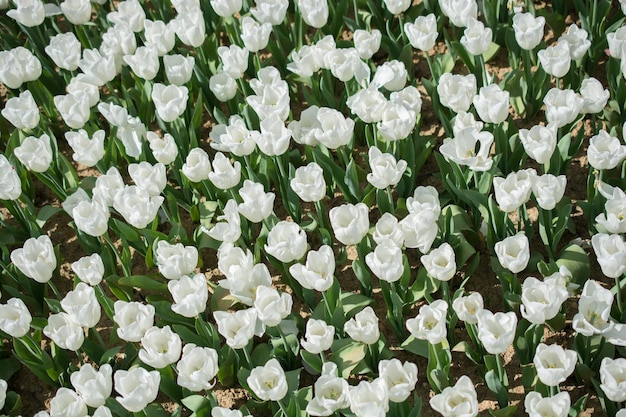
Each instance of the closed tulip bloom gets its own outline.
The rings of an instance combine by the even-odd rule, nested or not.
[[[415,126],[416,120],[416,115],[414,111],[401,104],[389,102],[385,106],[382,115],[382,119],[377,124],[378,131],[382,138],[389,141],[394,141],[403,139],[409,136],[409,135]]]
[[[609,54],[611,56],[621,60],[624,55],[624,47],[626,44],[626,27],[622,26],[614,32],[608,33],[606,36],[608,44]]]
[[[156,399],[159,389],[161,377],[157,370],[149,371],[141,367],[134,367],[130,371],[122,370],[117,370],[114,375],[115,391],[120,395],[115,398],[125,409],[131,412],[139,412],[145,409],[148,405]]]
[[[453,135],[457,136],[463,129],[471,127],[479,132],[483,129],[484,123],[478,120],[478,122],[472,113],[468,113],[464,111],[460,111],[453,119]]]
[[[483,23],[473,18],[468,18],[467,22],[467,26],[460,41],[470,54],[475,55],[481,55],[488,51],[491,44],[492,34],[492,30],[489,28],[485,28]]]
[[[455,112],[464,111],[468,110],[476,93],[477,89],[476,78],[472,73],[465,76],[457,74],[444,73],[440,78],[437,88],[441,104],[449,108]]]
[[[196,48],[200,47],[204,43],[206,36],[206,32],[205,21],[202,13],[197,10],[193,10],[187,11],[178,14],[172,22],[176,34],[183,44]]]
[[[475,292],[467,296],[463,296],[456,298],[453,302],[453,309],[457,315],[458,319],[470,324],[478,324],[477,313],[484,308],[484,303],[481,293]]]
[[[128,167],[128,171],[130,176],[137,186],[147,193],[151,197],[160,195],[166,186],[167,180],[165,166],[164,164],[160,163],[153,165],[145,161],[135,164],[130,164]]]
[[[584,100],[581,112],[591,114],[600,113],[606,105],[610,97],[610,93],[608,89],[604,89],[602,83],[595,78],[591,77],[583,79],[580,89],[580,93]]]
[[[36,27],[43,23],[45,16],[45,12],[44,3],[40,0],[13,0],[17,8],[6,11],[7,16],[15,20],[22,25],[28,27]]]
[[[265,325],[270,327],[279,325],[281,321],[287,317],[290,313],[292,308],[293,302],[291,295],[285,292],[280,293],[274,288],[263,286],[258,286],[256,293],[256,298],[253,305],[257,311],[258,317]]]
[[[542,209],[547,210],[551,210],[555,208],[556,204],[560,202],[564,195],[566,184],[566,175],[561,175],[557,177],[550,174],[545,174],[536,177],[532,187],[537,202]]]
[[[21,180],[14,167],[4,155],[0,154],[0,200],[15,200],[19,198],[22,192],[21,184]]]
[[[156,133],[149,131],[146,135],[150,148],[155,159],[161,163],[167,165],[175,161],[178,154],[178,150],[177,145],[173,137],[169,133],[165,133],[161,139]]]
[[[403,160],[397,161],[396,160],[393,155],[386,153],[383,154],[377,147],[373,146],[368,150],[369,162],[370,168],[372,172],[367,175],[368,182],[379,189],[383,189],[389,186],[395,185],[399,182],[407,167],[407,162]]]
[[[147,132],[146,126],[141,121],[139,117],[129,117],[126,123],[122,126],[118,127],[116,137],[122,142],[125,151],[128,156],[137,159],[140,157],[142,150],[142,143]]]
[[[552,123],[546,126],[540,125],[533,126],[530,130],[526,129],[519,129],[519,137],[527,155],[539,163],[544,164],[548,163],[553,154],[557,144],[557,128],[556,124]]]
[[[490,150],[494,140],[493,136],[490,132],[484,131],[479,131],[474,127],[468,127],[463,129],[453,138],[446,138],[440,147],[439,150],[444,157],[460,165],[467,165],[471,170],[478,171],[487,171],[491,168],[493,161],[490,155]]]
[[[71,23],[75,25],[82,25],[90,21],[92,13],[91,2],[88,0],[64,0],[60,5],[61,10],[67,20]]]
[[[248,59],[249,51],[236,45],[227,46],[222,46],[218,48],[218,54],[223,66],[223,71],[234,79],[240,79],[248,67]]]
[[[252,8],[251,11],[252,15],[261,23],[271,23],[273,26],[281,24],[285,18],[289,4],[289,0],[255,0],[256,7]]]
[[[501,241],[496,243],[494,249],[501,265],[514,273],[520,272],[526,268],[530,259],[529,241],[525,234],[519,233],[513,236],[510,236]]]
[[[517,317],[514,312],[503,313],[501,312],[493,313],[486,308],[477,313],[478,323],[478,338],[487,352],[494,355],[500,354],[505,352],[513,342],[515,335],[515,331],[517,324]]]
[[[221,311],[214,312],[214,317],[218,326],[218,331],[226,340],[227,345],[234,349],[240,349],[246,346],[256,333],[262,334],[264,330],[259,333],[257,321],[258,320],[257,311],[254,307],[244,310],[239,310],[233,313]]]
[[[473,98],[473,103],[481,119],[488,123],[498,124],[504,122],[509,117],[509,92],[503,90],[496,84],[491,84],[481,88],[478,95]]]
[[[340,242],[345,245],[353,245],[358,243],[367,235],[369,228],[368,207],[363,203],[359,203],[355,205],[347,204],[332,208],[329,213],[330,222],[336,238]]]
[[[398,403],[405,401],[414,389],[417,381],[418,368],[414,363],[406,361],[403,365],[398,359],[394,358],[390,360],[381,360],[378,365],[379,377],[385,380],[389,394],[389,400]]]
[[[233,15],[241,10],[242,6],[242,0],[211,0],[210,2],[213,9],[219,16],[224,17],[228,17]]]
[[[328,20],[329,10],[327,0],[299,0],[297,4],[302,18],[307,25],[316,28],[320,28],[324,26]]]
[[[0,379],[0,409],[2,409],[3,408],[5,403],[7,390],[8,384],[4,379]]]
[[[462,375],[454,386],[445,388],[441,393],[436,395],[429,400],[430,406],[436,411],[445,417],[452,416],[474,417],[478,415],[478,407],[477,394],[472,381],[467,375]]]
[[[28,130],[33,129],[39,124],[40,116],[37,104],[34,100],[30,91],[27,90],[21,93],[17,97],[13,97],[7,100],[4,108],[1,112],[2,116],[14,126],[19,129],[24,129]]]
[[[168,324],[162,328],[154,326],[147,330],[141,340],[141,348],[138,353],[140,360],[154,368],[160,369],[177,361],[181,355],[182,343],[180,337],[176,333],[172,331]]]
[[[222,102],[226,102],[234,98],[237,92],[237,85],[235,79],[230,75],[223,71],[221,71],[211,77],[209,81],[209,85],[211,92],[215,95],[218,100]]]
[[[568,349],[564,349],[560,346],[555,344],[549,346],[541,342],[537,347],[533,361],[539,378],[542,383],[548,386],[557,386],[568,378],[574,371],[578,356],[576,351]]]
[[[217,374],[219,368],[218,361],[218,355],[216,350],[208,347],[199,347],[192,343],[185,345],[182,351],[182,357],[178,362],[176,366],[178,373],[177,384],[194,392],[211,389],[215,384],[214,380]]]
[[[40,62],[32,52],[24,47],[19,46],[8,51],[0,51],[0,80],[7,88],[18,89],[24,82],[37,80],[41,75],[42,71],[42,67]]]
[[[423,254],[427,253],[430,249],[438,233],[438,227],[437,222],[438,216],[430,211],[423,211],[416,213],[411,213],[399,222],[400,227],[404,236],[404,245],[408,248],[417,248]]]
[[[366,60],[371,58],[380,48],[382,37],[382,33],[377,29],[372,29],[370,32],[362,29],[358,29],[354,32],[353,37],[354,45],[361,59]]]
[[[164,56],[174,48],[175,42],[175,33],[173,24],[169,23],[167,24],[160,20],[153,21],[146,19],[144,22],[144,35],[146,39],[145,44],[146,46],[154,48],[157,52],[157,56]]]
[[[294,178],[291,179],[290,184],[291,188],[298,196],[302,200],[306,202],[315,202],[323,199],[326,193],[326,183],[323,174],[323,170],[316,162],[312,162],[307,165],[297,168],[295,172]]]
[[[356,417],[384,417],[389,409],[389,393],[386,382],[383,378],[379,377],[371,382],[367,381],[362,381],[356,386],[350,386],[349,392],[350,409]]]
[[[346,380],[337,376],[337,365],[332,362],[325,362],[322,367],[322,373],[315,383],[314,389],[315,395],[307,404],[306,411],[310,416],[329,416],[341,409],[348,408],[350,404],[349,399],[349,386]]]
[[[249,16],[245,16],[241,21],[242,30],[241,37],[245,47],[251,52],[254,53],[266,48],[269,41],[269,37],[273,26],[268,22],[264,23],[259,23]]]
[[[103,158],[105,153],[104,146],[104,142],[105,134],[104,130],[97,130],[90,139],[87,133],[84,129],[81,129],[77,132],[70,131],[65,133],[65,137],[68,143],[74,152],[72,156],[75,161],[89,167],[93,167]]]
[[[326,147],[330,149],[336,149],[342,146],[347,145],[353,136],[355,123],[352,119],[343,116],[339,111],[328,108],[320,108],[317,114],[317,118],[320,123],[320,129],[315,131],[315,138]]]
[[[131,30],[136,33],[144,31],[144,23],[146,16],[144,9],[138,0],[126,0],[118,3],[117,6],[117,11],[113,12],[107,14],[107,19],[114,24],[126,25]]]
[[[583,98],[570,89],[562,90],[555,88],[551,88],[544,98],[544,103],[546,106],[546,116],[548,123],[556,123],[558,127],[563,127],[569,123],[573,122],[581,112],[584,102]]]
[[[163,55],[163,63],[167,79],[170,83],[179,86],[187,83],[192,78],[195,62],[195,58],[192,56],[185,56],[178,54],[173,55]]]
[[[404,31],[409,41],[413,48],[418,49],[422,51],[427,52],[433,48],[436,42],[438,35],[435,15],[432,13],[426,16],[418,16],[413,23],[409,22],[404,24]]]
[[[288,387],[285,374],[280,364],[277,359],[272,358],[263,366],[259,366],[252,369],[247,380],[249,386],[255,395],[264,401],[280,401],[285,397],[288,391]]]
[[[227,203],[223,210],[223,214],[217,217],[218,222],[209,230],[205,232],[214,239],[223,242],[228,242],[233,243],[237,241],[241,235],[241,220],[237,208],[237,202],[233,199],[227,200]]]
[[[325,64],[330,70],[333,76],[343,82],[346,82],[354,78],[361,83],[365,79],[369,79],[370,71],[368,66],[362,61],[358,52],[355,48],[343,48],[330,51],[325,57]]]
[[[225,156],[221,152],[217,152],[212,164],[213,170],[208,175],[211,182],[219,189],[226,190],[234,187],[239,184],[241,177],[241,165],[239,161],[232,162]]]
[[[373,309],[369,306],[367,306],[344,324],[344,330],[353,340],[370,345],[375,344],[378,340],[380,336],[378,325],[378,318]]]
[[[154,325],[155,308],[151,305],[137,302],[126,302],[118,300],[114,304],[114,309],[115,313],[113,319],[118,326],[117,335],[122,339],[129,342],[139,342],[144,335],[146,331]]]
[[[137,186],[127,186],[115,196],[113,207],[122,215],[127,223],[139,229],[147,227],[155,218],[160,207],[164,200],[162,196],[151,196],[145,191]]]
[[[271,192],[266,193],[262,184],[253,182],[249,180],[244,180],[243,186],[239,190],[239,194],[243,201],[237,208],[240,214],[244,216],[248,220],[254,223],[259,223],[270,215],[273,211],[273,207],[275,198],[275,194]]]
[[[530,169],[522,170],[515,172],[511,172],[506,178],[498,177],[494,178],[493,182],[496,200],[500,210],[508,213],[517,210],[517,208],[526,203],[530,198],[533,184],[537,175],[535,170],[531,168]]]
[[[374,86],[381,86],[390,91],[399,91],[405,87],[408,75],[405,65],[402,61],[395,60],[391,60],[385,62],[377,68],[375,75],[370,84]]]
[[[262,153],[269,156],[276,156],[284,154],[288,150],[290,141],[292,134],[291,130],[286,127],[283,120],[276,115],[273,115],[264,119],[260,122],[261,133],[253,136],[256,143]]]
[[[567,74],[570,68],[571,63],[569,45],[567,41],[559,41],[554,45],[540,51],[537,54],[542,66],[547,73],[557,78],[560,78]]]
[[[84,363],[78,371],[74,372],[70,375],[70,381],[78,393],[89,407],[97,408],[105,404],[105,401],[111,396],[113,382],[112,379],[112,367],[108,364],[102,364],[97,372],[90,363]]]
[[[83,327],[92,328],[100,321],[101,315],[101,309],[97,299],[93,288],[85,283],[81,282],[76,285],[73,291],[69,291],[61,301],[62,308],[69,314],[73,321]]]
[[[335,330],[334,326],[328,324],[323,320],[309,319],[307,322],[305,334],[305,338],[300,340],[302,347],[308,352],[315,355],[319,354],[327,350],[331,347],[334,340]]]
[[[22,300],[18,298],[10,298],[6,304],[0,304],[0,330],[15,338],[19,338],[24,336],[29,332],[32,319],[32,317],[28,309]]]
[[[516,13],[513,17],[513,27],[516,41],[521,48],[527,50],[533,50],[542,41],[544,33],[545,19],[543,16],[534,17],[531,13]]]
[[[323,245],[318,251],[312,250],[307,253],[306,265],[298,264],[292,265],[289,269],[290,274],[306,289],[321,291],[326,291],[332,286],[333,282],[335,267],[335,257],[332,248],[327,245]]]
[[[439,4],[444,15],[446,15],[454,26],[460,27],[464,27],[468,26],[470,18],[477,19],[478,6],[476,0],[439,0]]]
[[[439,194],[436,188],[432,186],[418,186],[415,190],[413,196],[407,197],[406,202],[407,210],[412,214],[416,214],[425,211],[431,212],[434,216],[438,217],[441,212],[441,205],[439,199]]]
[[[86,98],[90,108],[98,104],[100,100],[100,96],[99,87],[94,83],[97,83],[86,74],[78,74],[71,79],[66,88],[68,93],[82,98]],[[85,93],[82,96],[81,93]]]
[[[208,179],[208,175],[211,171],[211,166],[208,154],[202,148],[193,148],[189,153],[183,166],[182,169],[183,174],[192,182],[199,182]]]
[[[233,248],[231,244],[226,243],[221,246],[219,253],[219,264],[220,270],[227,268],[225,274],[227,279],[218,281],[220,286],[230,291],[231,295],[245,305],[252,306],[256,296],[256,291],[259,286],[271,286],[272,280],[268,269],[266,265],[261,263],[252,265],[251,253],[246,254],[244,259],[230,259],[226,262],[223,258],[239,258],[231,254],[240,252],[239,248]],[[225,256],[221,248],[227,248],[230,246],[231,248]],[[226,266],[222,264],[233,261],[233,264]]]
[[[198,260],[198,250],[193,246],[185,246],[180,243],[170,245],[167,241],[159,240],[155,252],[157,265],[160,273],[167,279],[178,279],[182,276],[192,274],[197,266]]]
[[[50,280],[57,265],[57,261],[52,243],[50,239],[47,235],[43,235],[36,238],[30,238],[25,241],[22,248],[14,249],[10,255],[11,260],[16,267],[26,276],[40,283],[45,283]]]
[[[537,324],[543,324],[553,318],[558,314],[562,304],[569,296],[567,289],[556,281],[540,281],[533,277],[529,277],[524,280],[522,288],[522,303],[520,310],[522,316],[532,323]]]
[[[382,93],[372,86],[360,90],[351,96],[346,100],[346,104],[354,114],[366,123],[375,123],[381,121],[387,104],[387,100]]]
[[[93,51],[98,51],[102,57],[109,57],[112,61],[116,73],[120,73],[124,64],[123,57],[125,55],[133,55],[137,47],[137,43],[135,33],[126,25],[114,25],[102,34],[102,42],[99,49]],[[96,68],[96,72],[100,69]]]
[[[114,58],[113,56],[104,56],[96,49],[85,49],[83,52],[83,57],[79,61],[78,65],[83,72],[91,77],[98,86],[101,86],[113,80],[117,74],[117,70]]]
[[[428,272],[430,276],[441,281],[448,281],[452,279],[456,273],[455,253],[452,247],[446,242],[426,255],[421,256],[420,260]]]
[[[566,417],[569,413],[571,402],[570,396],[568,392],[564,391],[550,397],[544,398],[542,396],[539,392],[532,391],[527,394],[524,401],[524,406],[529,417],[546,417],[550,416],[557,417]]]
[[[411,0],[384,0],[384,3],[389,12],[395,15],[401,14],[407,10],[411,5]]]
[[[84,341],[84,331],[80,324],[76,323],[69,314],[62,312],[61,313],[49,315],[48,324],[43,328],[43,333],[55,343],[60,348],[74,351],[78,350],[82,345]]]
[[[582,59],[585,54],[591,45],[591,41],[588,38],[588,32],[584,29],[579,28],[574,22],[568,27],[567,31],[560,36],[559,41],[563,40],[568,43],[571,61],[572,60],[576,61]]]
[[[139,78],[146,80],[152,80],[158,73],[160,66],[157,49],[151,46],[141,46],[136,49],[133,55],[126,55],[123,57],[124,61]]]
[[[373,252],[369,253],[365,256],[366,263],[375,276],[381,280],[389,282],[394,282],[400,279],[404,273],[404,266],[402,256],[402,250],[394,243],[390,241],[385,241],[376,247]]]
[[[75,129],[81,129],[90,117],[89,99],[86,93],[82,92],[77,92],[73,94],[59,95],[54,97],[54,103],[62,118],[69,127]]]
[[[600,386],[602,390],[606,395],[609,400],[616,402],[621,402],[626,401],[626,359],[622,358],[613,359],[606,357],[601,361],[600,372],[600,378],[601,382]]]
[[[74,391],[65,387],[61,387],[57,391],[55,395],[50,402],[50,417],[85,417],[88,411],[85,403],[81,397]]]
[[[592,236],[592,245],[598,261],[602,269],[602,273],[608,277],[617,279],[626,272],[626,244],[622,235],[616,234],[610,234],[599,233]]]
[[[579,300],[578,309],[578,313],[572,318],[572,326],[576,332],[587,336],[591,336],[595,334],[603,334],[610,330],[613,322],[609,322],[610,312],[614,299],[610,291],[606,289],[596,282],[592,280],[588,280],[585,284]]]
[[[93,190],[93,197],[99,196],[102,197],[108,207],[113,206],[115,195],[125,187],[123,179],[116,167],[112,167],[107,170],[107,172],[96,179],[96,185]]]
[[[188,96],[188,91],[187,87],[183,86],[170,85],[166,86],[160,83],[155,83],[152,92],[152,99],[156,107],[157,113],[162,120],[166,122],[172,122],[182,115],[187,106]]]
[[[307,248],[307,238],[306,234],[296,222],[282,221],[274,226],[270,231],[267,237],[267,243],[264,247],[266,253],[274,257],[284,263],[288,263],[299,260],[305,255]]]
[[[196,274],[193,278],[185,275],[176,280],[172,280],[168,282],[168,288],[173,297],[174,303],[171,308],[176,313],[186,317],[192,318],[205,311],[208,299],[208,289],[206,280],[203,274]]]
[[[601,170],[613,169],[613,168],[617,167],[626,156],[626,145],[622,145],[620,140],[616,137],[611,136],[604,130],[600,130],[600,132],[589,140],[589,146],[587,152],[589,163],[595,168]]]
[[[616,187],[617,192],[605,203],[605,210],[606,214],[604,213],[599,214],[595,219],[596,223],[602,226],[610,233],[617,234],[626,233],[626,194],[618,188]]]
[[[422,102],[421,96],[419,91],[416,87],[409,85],[398,91],[395,91],[390,94],[390,102],[396,104],[400,104],[413,111],[417,115],[421,114]]]
[[[424,305],[420,308],[418,315],[414,318],[407,320],[406,325],[407,330],[416,338],[425,340],[434,345],[442,342],[447,336],[447,329],[446,318],[448,307],[446,300],[437,300],[432,303]]]
[[[401,229],[400,230],[398,219],[390,213],[386,211],[376,223],[375,230],[372,236],[377,245],[381,245],[385,242],[391,243],[401,248],[404,243],[404,236]]]
[[[102,280],[104,273],[104,265],[101,257],[97,252],[89,256],[85,256],[76,261],[71,264],[71,268],[81,281],[93,286],[98,285]]]
[[[23,140],[22,144],[14,149],[14,154],[18,159],[28,170],[41,173],[47,171],[50,166],[53,157],[50,137],[46,134],[44,134],[39,138],[32,136],[27,137]]]

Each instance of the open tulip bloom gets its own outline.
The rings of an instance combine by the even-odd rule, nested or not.
[[[532,2],[459,0],[256,0],[88,1],[0,0],[0,415],[48,417],[210,416],[221,417],[278,416],[368,417],[513,415],[554,416],[602,415],[625,417],[626,277],[626,0]]]

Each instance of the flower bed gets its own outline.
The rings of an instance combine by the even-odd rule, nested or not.
[[[58,5],[34,0],[0,1],[2,107],[0,121],[0,412],[7,415],[102,416],[474,416],[483,411],[497,416],[625,415],[626,393],[626,193],[626,146],[622,140],[626,109],[624,5],[609,1],[556,1],[544,6],[498,0],[350,1],[300,0],[120,1],[66,0]]]

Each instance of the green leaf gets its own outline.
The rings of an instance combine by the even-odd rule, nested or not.
[[[207,407],[211,407],[211,403],[206,397],[199,395],[190,395],[190,396],[183,398],[181,401],[183,405],[192,411],[197,412]]]
[[[132,275],[134,276],[121,277],[118,282],[119,285],[127,287],[134,287],[139,288],[145,290],[149,290],[161,292],[167,292],[168,288],[166,283],[158,281],[154,279],[144,275]]]
[[[339,374],[343,378],[348,378],[352,370],[365,358],[367,350],[367,346],[360,342],[356,342],[349,339],[344,339],[333,342],[332,353],[330,357],[331,361],[337,364]]]
[[[62,209],[58,207],[54,207],[49,205],[45,205],[47,206],[42,207],[37,214],[37,218],[36,221],[39,227],[43,227],[47,221],[57,213],[61,211]]]
[[[558,266],[565,266],[572,274],[573,278],[573,282],[581,286],[583,286],[590,274],[590,262],[588,256],[582,248],[576,244],[570,244],[561,251],[559,258],[556,262]]]
[[[402,343],[401,348],[407,351],[426,358],[429,356],[428,343],[426,340],[418,339],[413,336],[410,336]]]
[[[509,417],[515,415],[518,406],[510,405],[503,408],[496,410],[494,410],[490,409],[489,412],[492,416],[497,417]]]
[[[6,358],[1,360],[0,361],[0,379],[7,381],[11,378],[11,376],[21,368],[21,364],[14,358]]]
[[[485,381],[490,390],[496,394],[496,397],[500,406],[505,408],[508,401],[508,391],[498,377],[496,371],[492,369],[488,371],[485,375]]]

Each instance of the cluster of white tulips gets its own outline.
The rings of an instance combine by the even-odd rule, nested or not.
[[[434,411],[446,417],[479,415],[486,401],[497,401],[493,415],[574,416],[591,407],[608,416],[626,417],[626,124],[626,3],[557,1],[538,11],[531,2],[496,0],[383,0],[255,0],[89,1],[0,0],[0,82],[6,92],[0,102],[0,414],[11,416],[39,411],[35,417],[175,416],[416,416]],[[54,391],[50,404],[27,404],[14,382],[25,367]],[[586,195],[572,194],[573,158],[586,161]],[[213,391],[230,387],[246,390],[246,400],[229,410]],[[51,231],[55,224],[71,227],[80,248],[72,250]],[[427,107],[443,130],[439,137],[424,134],[422,112]],[[510,61],[501,79],[485,64],[498,55]],[[469,288],[481,288],[480,264],[492,270],[489,295]],[[450,371],[456,361],[475,369],[460,377]],[[524,399],[508,398],[513,383],[523,387]],[[505,355],[521,366],[522,375],[513,375]],[[547,342],[550,330],[567,335],[558,342]],[[574,203],[583,211],[577,226],[572,219]],[[428,382],[429,394],[415,390],[419,379]],[[576,398],[568,388],[582,385],[588,390]],[[429,160],[438,172],[419,173]]]

